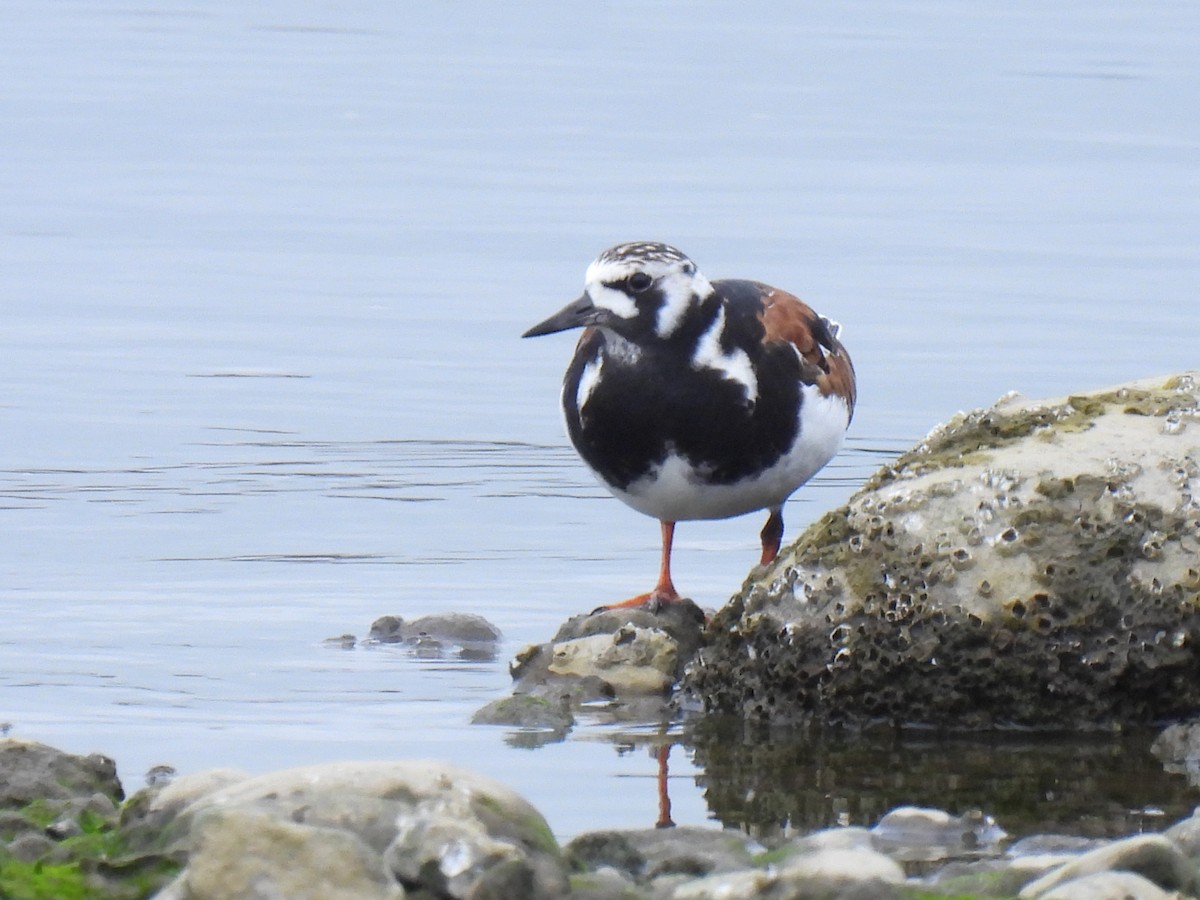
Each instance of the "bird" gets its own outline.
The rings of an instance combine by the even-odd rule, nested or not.
[[[653,611],[682,600],[671,575],[671,552],[677,522],[729,518],[763,510],[769,514],[760,534],[762,566],[777,559],[783,537],[783,503],[837,454],[853,416],[857,392],[854,364],[839,339],[840,327],[788,292],[758,281],[735,279],[709,281],[683,251],[658,241],[633,241],[607,248],[587,267],[583,295],[522,334],[528,338],[583,328],[563,380],[561,404],[569,439],[588,468],[610,492],[634,510],[659,520],[661,541],[659,575],[652,590],[595,610],[646,606]]]

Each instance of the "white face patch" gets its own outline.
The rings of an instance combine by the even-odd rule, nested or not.
[[[585,278],[585,287],[594,305],[605,309],[621,318],[634,319],[639,311],[635,300],[623,291],[607,286],[625,280],[635,273],[643,273],[652,277],[663,298],[663,302],[656,314],[655,331],[659,337],[667,338],[676,330],[694,299],[704,299],[713,292],[712,286],[704,276],[695,271],[695,264],[685,258],[609,258],[602,255],[589,266]]]
[[[678,327],[690,305],[697,299],[701,300],[708,297],[714,290],[705,277],[699,273],[689,274],[685,271],[677,269],[661,277],[657,283],[665,299],[658,312],[656,322],[656,332],[660,338],[668,338]]]
[[[607,286],[607,284],[620,281],[628,277],[637,268],[624,261],[607,261],[598,258],[590,264],[585,275],[585,288],[594,305],[607,310],[620,318],[632,319],[637,316],[638,310],[635,301],[622,291]]]
[[[707,368],[717,371],[725,378],[739,383],[744,386],[746,401],[753,403],[757,398],[757,379],[748,355],[744,350],[725,351],[721,345],[725,324],[725,310],[721,307],[710,328],[701,336],[692,359],[692,365],[696,368]]]
[[[604,309],[622,318],[631,319],[637,316],[638,310],[634,300],[621,291],[607,286],[602,283],[588,281],[586,289],[594,305],[598,308]]]

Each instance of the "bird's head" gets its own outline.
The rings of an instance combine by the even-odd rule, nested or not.
[[[529,329],[522,337],[538,336],[577,327],[592,326],[608,329],[625,339],[638,344],[669,339],[676,331],[690,308],[712,294],[713,288],[691,259],[675,248],[659,242],[632,242],[615,246],[601,253],[587,269],[584,294],[557,313]]]

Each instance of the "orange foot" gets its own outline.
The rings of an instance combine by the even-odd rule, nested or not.
[[[612,604],[603,605],[592,610],[592,615],[609,610],[626,609],[644,607],[651,613],[656,613],[666,605],[681,602],[684,598],[671,586],[659,586],[650,592],[641,594]]]
[[[662,548],[659,577],[655,588],[650,592],[641,594],[623,601],[599,607],[593,610],[592,614],[609,610],[645,607],[652,613],[656,613],[665,605],[679,602],[683,599],[672,583],[670,568],[670,561],[675,523],[671,521],[660,521]]]

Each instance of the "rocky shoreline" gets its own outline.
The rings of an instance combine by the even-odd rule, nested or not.
[[[1154,745],[1162,764],[1195,784],[1200,762],[1200,677],[1200,372],[1182,374],[1034,404],[1013,398],[953,420],[880,472],[841,509],[831,511],[788,548],[771,568],[755,571],[729,605],[711,616],[689,603],[573,617],[549,641],[523,649],[512,663],[513,693],[480,709],[473,721],[515,729],[532,743],[564,739],[583,710],[603,704],[628,721],[660,723],[660,826],[670,826],[666,781],[669,729],[730,719],[746,727],[837,728],[852,736],[917,724],[944,730],[1057,729],[1113,735],[1135,726],[1176,721]],[[759,804],[756,820],[789,827],[757,827],[710,804],[729,828],[668,827],[586,832],[560,847],[549,824],[525,799],[482,775],[436,761],[343,762],[253,776],[228,769],[153,779],[128,799],[111,760],[101,756],[76,757],[26,739],[0,738],[0,898],[163,898],[167,900],[395,898],[650,900],[976,897],[1063,900],[1200,896],[1200,809],[1124,830],[1055,827],[1010,835],[984,809],[953,815],[936,796],[928,807],[887,806],[867,824],[817,824],[769,806],[783,764],[766,752],[741,759],[723,785],[735,807]],[[494,660],[499,632],[478,617],[450,615],[413,620],[384,616],[366,640],[405,643],[417,654]],[[740,738],[693,740],[700,768],[712,774]],[[347,634],[330,641],[352,649],[357,639]],[[1012,759],[994,765],[1012,777]]]
[[[448,764],[426,761],[333,763],[254,776],[223,769],[158,781],[126,799],[112,761],[100,755],[73,756],[35,742],[0,739],[0,894],[6,898],[162,898],[166,900],[220,900],[287,897],[291,900],[375,900],[469,898],[473,900],[750,900],[754,898],[1019,898],[1023,900],[1150,899],[1194,897],[1200,886],[1200,810],[1160,832],[1106,840],[1069,834],[1035,834],[1013,842],[995,820],[979,812],[956,816],[934,808],[900,807],[887,812],[871,827],[833,827],[762,842],[733,829],[689,827],[592,831],[560,847],[543,817],[521,797],[491,779]],[[1190,742],[1191,734],[1175,735],[1175,744]]]

